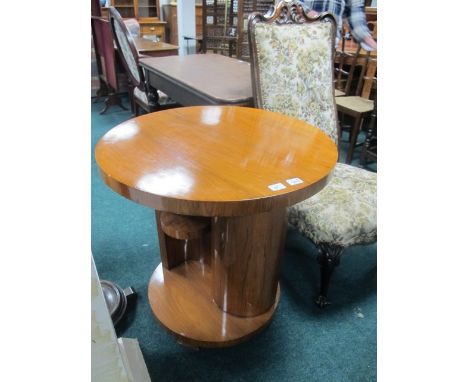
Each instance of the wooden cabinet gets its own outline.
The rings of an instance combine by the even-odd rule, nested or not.
[[[119,12],[123,18],[134,18],[138,19],[143,18],[153,18],[159,20],[160,16],[159,5],[159,0],[110,0],[110,5],[116,8]]]
[[[147,35],[154,36],[152,35],[158,36],[159,40],[165,42],[165,27],[166,23],[161,21],[150,18],[140,18],[138,19],[140,26],[140,36],[149,36]]]
[[[196,36],[202,36],[203,34],[203,8],[201,4],[200,5],[196,5]]]
[[[127,18],[133,18],[137,19],[140,25],[140,36],[157,36],[161,41],[165,41],[165,25],[166,23],[160,20],[160,11],[159,0],[110,0],[110,5],[116,8],[124,19]]]

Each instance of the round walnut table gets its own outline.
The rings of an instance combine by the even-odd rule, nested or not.
[[[123,122],[103,136],[96,147],[96,159],[105,183],[122,196],[155,210],[161,261],[149,281],[148,294],[151,307],[157,319],[182,342],[195,346],[214,347],[233,345],[249,338],[270,322],[279,300],[279,269],[287,225],[286,208],[319,192],[325,185],[339,155],[333,141],[320,130],[304,122],[281,114],[259,109],[229,106],[201,106],[172,109],[145,115]]]

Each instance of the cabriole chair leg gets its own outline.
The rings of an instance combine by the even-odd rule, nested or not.
[[[350,141],[348,150],[346,158],[346,164],[350,164],[352,162],[354,150],[357,142],[357,138],[361,129],[361,126],[363,118],[361,116],[355,118],[350,132]]]
[[[321,278],[320,285],[320,292],[318,297],[315,303],[321,308],[323,308],[331,303],[327,299],[328,292],[331,276],[336,266],[339,265],[340,259],[342,253],[344,248],[339,246],[335,246],[326,244],[319,244],[319,252],[317,260],[320,265]]]

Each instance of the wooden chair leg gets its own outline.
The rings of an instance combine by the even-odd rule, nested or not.
[[[331,276],[336,266],[339,265],[340,259],[342,253],[344,248],[339,246],[334,246],[326,244],[320,244],[319,247],[318,262],[320,265],[321,278],[320,283],[320,292],[318,297],[315,303],[321,308],[323,308],[331,303],[327,299],[328,292]]]
[[[376,129],[377,117],[376,112],[377,108],[375,103],[374,109],[372,114],[371,114],[365,141],[361,152],[360,161],[360,166],[364,168],[367,164],[367,157],[369,156],[373,157],[372,152],[370,149],[373,141],[376,140]]]
[[[130,101],[131,111],[133,115],[135,112],[135,103],[133,99],[133,98],[134,97],[130,98]]]
[[[371,143],[372,135],[371,127],[370,127],[364,143],[362,149],[360,157],[360,167],[364,168],[367,164],[367,151]]]
[[[350,136],[350,141],[348,150],[346,158],[346,164],[350,164],[352,160],[353,155],[359,133],[362,120],[362,116],[360,116],[356,118],[355,119],[351,129]]]
[[[365,167],[367,163],[366,156],[367,146],[367,142],[365,142],[362,148],[361,154],[360,157],[360,167],[364,168]]]
[[[342,138],[343,128],[343,122],[342,124],[343,117],[341,113],[339,111],[338,114],[338,118],[337,122],[338,126],[338,137],[341,138]]]
[[[139,110],[140,108],[137,102],[134,101],[133,104],[134,114],[136,118],[139,114]]]
[[[111,106],[116,105],[120,106],[123,110],[127,110],[127,108],[122,104],[121,99],[116,93],[113,93],[109,94],[105,101],[105,103],[104,107],[100,112],[100,114],[104,114],[108,109]]]
[[[132,84],[130,80],[128,80],[128,85],[127,83],[128,89],[128,94],[129,100],[131,107],[131,112],[134,113],[135,113],[134,107],[135,103],[134,98],[134,88],[135,88]]]
[[[94,102],[95,103],[99,102],[101,98],[101,97],[106,96],[109,94],[109,89],[106,83],[101,79],[100,80],[100,86],[98,90],[96,92],[96,96]]]

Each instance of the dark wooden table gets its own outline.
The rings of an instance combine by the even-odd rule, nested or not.
[[[250,64],[233,58],[215,54],[196,54],[194,55],[165,57],[159,58],[144,58],[140,60],[140,65],[144,68],[145,76],[153,87],[165,93],[175,101],[184,106],[209,105],[230,105],[253,106],[251,82]]]
[[[286,208],[313,195],[325,186],[338,158],[337,146],[325,133],[307,123],[282,114],[254,108],[225,106],[204,106],[177,108],[148,114],[126,121],[105,134],[96,146],[96,160],[105,183],[122,196],[155,210],[161,259],[149,282],[148,295],[153,312],[162,325],[184,342],[197,346],[216,347],[233,345],[249,338],[267,325],[272,318],[279,300],[279,271],[287,225]]]

